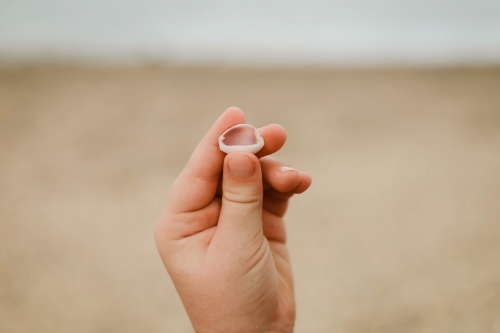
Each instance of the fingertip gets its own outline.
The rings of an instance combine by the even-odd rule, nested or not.
[[[299,171],[270,156],[266,156],[262,158],[261,157],[260,161],[263,177],[266,182],[268,186],[273,188],[279,192],[284,193],[292,191],[296,187],[297,187],[301,180],[301,176]]]
[[[298,184],[293,190],[294,193],[299,194],[304,192],[309,188],[312,183],[312,178],[308,173],[304,172],[300,172],[300,181]]]
[[[246,152],[234,152],[227,154],[224,160],[224,167],[227,172],[226,176],[230,175],[237,179],[242,178],[253,178],[257,173],[260,174],[260,164],[258,158],[253,154]]]
[[[275,153],[283,147],[285,143],[287,138],[287,134],[285,129],[281,125],[277,124],[271,124],[258,129],[260,133],[264,139],[265,143],[264,147],[256,154],[258,158]]]
[[[243,122],[245,122],[245,116],[243,111],[239,108],[235,106],[231,106],[226,109],[221,116],[231,116],[237,118]]]
[[[285,128],[282,125],[278,124],[270,124],[264,127],[265,128],[268,130],[271,130],[277,133],[279,133],[283,140],[286,141],[287,135]]]
[[[274,180],[274,188],[280,192],[284,193],[292,190],[298,186],[301,180],[301,176],[299,172],[295,169],[284,166],[279,167],[278,179]]]
[[[234,151],[236,152],[231,152],[226,154],[225,159],[224,159],[226,163],[231,157],[240,156],[244,156],[248,158],[254,162],[254,163],[258,163],[260,162],[258,158],[253,154],[249,152],[243,151]]]

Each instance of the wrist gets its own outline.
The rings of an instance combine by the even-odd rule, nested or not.
[[[233,329],[225,329],[221,328],[221,325],[217,325],[217,327],[206,328],[194,327],[196,333],[215,333],[213,332],[222,333],[294,333],[294,326],[293,324],[285,326],[281,324],[272,324],[268,327],[263,329],[259,329],[258,327],[253,326],[253,327]]]

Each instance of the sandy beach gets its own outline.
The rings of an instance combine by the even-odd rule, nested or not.
[[[298,314],[295,333],[475,333],[500,332],[500,69],[368,70],[262,70],[219,68],[175,68],[153,66],[136,68],[36,67],[0,70],[0,333],[193,332],[184,309],[156,251],[152,233],[169,188],[200,138],[224,109],[233,105],[244,109],[248,122],[258,127],[277,122],[288,131],[288,142],[276,156],[294,167],[311,173],[314,180],[309,192],[293,198],[286,220],[295,277]]]

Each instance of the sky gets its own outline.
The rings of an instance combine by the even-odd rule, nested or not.
[[[121,63],[160,62],[183,64],[220,64],[254,66],[282,66],[321,65],[344,66],[429,65],[500,64],[500,1],[474,0],[377,0],[281,1],[273,0],[233,1],[198,0],[171,1],[135,0],[0,0],[0,61],[11,62],[62,61],[68,62]]]

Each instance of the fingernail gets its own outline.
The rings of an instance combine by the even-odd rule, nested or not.
[[[230,156],[228,162],[228,167],[230,174],[236,177],[243,178],[251,177],[255,171],[255,166],[254,162],[247,157],[242,155],[236,155],[234,156]]]
[[[280,168],[279,166],[279,170],[282,174],[283,173],[287,171],[294,170],[296,171],[297,170],[288,166],[281,166]]]

